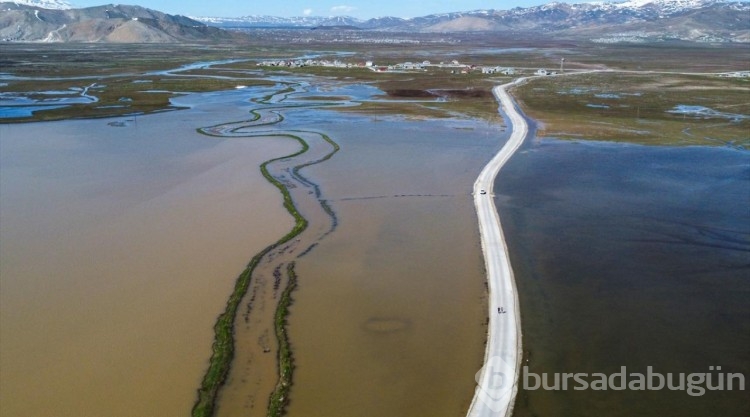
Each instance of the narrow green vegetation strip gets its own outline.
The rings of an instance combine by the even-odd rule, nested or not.
[[[289,95],[291,93],[295,91],[293,87],[288,87],[284,89],[270,94],[254,101],[260,104],[272,104],[271,101],[275,96],[283,94],[284,96],[279,101],[285,100]]]
[[[271,136],[288,137],[296,140],[303,146],[298,152],[266,161],[260,167],[262,175],[282,193],[284,206],[296,221],[292,230],[279,240],[254,256],[237,280],[233,291],[228,300],[225,310],[218,318],[214,328],[215,336],[209,366],[198,390],[198,398],[192,410],[192,417],[209,417],[214,414],[218,392],[225,382],[230,369],[234,351],[234,322],[239,306],[249,287],[252,274],[262,258],[275,249],[296,237],[307,228],[308,222],[298,211],[286,186],[271,174],[268,167],[271,163],[303,154],[309,150],[309,145],[302,137],[287,133],[271,134],[261,133],[257,136]],[[290,294],[296,285],[296,279],[293,262],[288,267],[289,283],[283,294],[276,313],[275,325],[279,346],[279,381],[271,399],[269,407],[269,415],[280,416],[288,400],[288,392],[291,386],[292,358],[284,326],[289,305],[291,301]],[[320,134],[326,142],[332,146],[333,150],[321,159],[295,166],[292,171],[297,175],[300,169],[329,159],[340,149],[339,145],[326,135]],[[259,121],[261,115],[253,110],[253,118],[247,122]],[[210,136],[222,136],[202,129],[198,129],[200,133]],[[280,119],[271,123],[277,123],[284,118],[279,115]]]
[[[291,195],[285,186],[270,174],[267,167],[271,163],[283,159],[297,156],[307,151],[310,147],[302,138],[291,135],[276,135],[291,137],[299,141],[303,146],[301,150],[293,154],[269,160],[261,164],[261,171],[264,177],[281,191],[284,201],[284,206],[295,219],[295,227],[277,242],[267,247],[253,258],[236,281],[234,289],[228,300],[225,310],[218,318],[214,328],[215,336],[209,366],[198,391],[198,399],[192,410],[192,417],[210,417],[214,413],[218,391],[225,381],[229,371],[234,352],[234,322],[240,302],[248,290],[252,273],[263,257],[276,248],[291,240],[307,228],[308,222],[294,206]]]
[[[285,408],[289,401],[288,395],[292,382],[292,376],[294,367],[292,353],[286,329],[287,317],[289,313],[289,307],[292,302],[291,294],[297,286],[297,277],[294,269],[296,264],[292,262],[287,265],[288,283],[281,296],[275,315],[275,331],[279,346],[278,356],[279,370],[279,380],[274,391],[270,397],[269,405],[267,417],[281,417],[284,413]]]

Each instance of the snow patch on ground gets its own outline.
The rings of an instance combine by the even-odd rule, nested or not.
[[[66,10],[72,8],[71,4],[65,1],[59,0],[15,0],[12,2],[18,5],[23,5],[48,9]]]

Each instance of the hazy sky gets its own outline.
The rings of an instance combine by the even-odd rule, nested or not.
[[[250,15],[269,15],[286,17],[307,15],[320,16],[331,16],[346,15],[364,19],[383,16],[414,17],[437,13],[486,9],[495,9],[506,10],[515,7],[526,7],[549,3],[553,0],[132,0],[121,4],[134,4],[172,14],[196,16],[232,17]],[[67,0],[75,7],[86,7],[118,2],[117,0]],[[568,3],[582,3],[590,0],[561,0]]]

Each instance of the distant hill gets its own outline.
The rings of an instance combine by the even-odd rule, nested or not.
[[[195,19],[214,26],[229,28],[258,27],[288,27],[309,28],[325,26],[350,26],[362,29],[378,31],[434,33],[447,32],[526,32],[589,38],[602,42],[628,41],[632,42],[677,39],[704,42],[750,42],[750,3],[745,2],[718,0],[631,0],[623,2],[601,2],[576,4],[554,3],[528,8],[515,8],[508,10],[483,10],[438,14],[408,19],[385,17],[367,20],[360,20],[349,17],[328,18],[324,17],[306,17],[284,18],[264,16],[250,16],[237,18],[204,17]]]
[[[249,16],[237,18],[207,17],[193,18],[167,14],[137,6],[109,5],[78,9],[74,9],[64,0],[18,0],[11,2],[0,2],[0,41],[67,42],[127,42],[138,43],[199,42],[238,39],[239,33],[220,29],[263,28],[302,28],[333,31],[353,30],[416,33],[477,32],[501,32],[537,34],[591,39],[598,42],[638,42],[676,39],[703,42],[750,42],[750,3],[724,0],[631,0],[623,2],[601,2],[574,4],[554,3],[534,7],[505,10],[481,10],[430,15],[408,19],[389,17],[361,20],[350,17],[305,17],[284,18],[268,16]]]
[[[68,2],[61,0],[12,0],[17,5],[23,5],[43,8],[48,9],[55,9],[64,10],[74,8]]]
[[[201,42],[233,39],[237,35],[186,17],[167,14],[137,6],[109,5],[78,9],[70,9],[67,3],[57,0],[19,1],[13,2],[0,2],[0,41],[48,42],[100,42],[145,43]]]

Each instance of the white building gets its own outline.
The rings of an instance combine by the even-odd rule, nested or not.
[[[513,68],[509,68],[497,66],[498,67],[482,67],[482,70],[481,68],[483,74],[494,74],[513,75],[515,74],[515,70]]]

